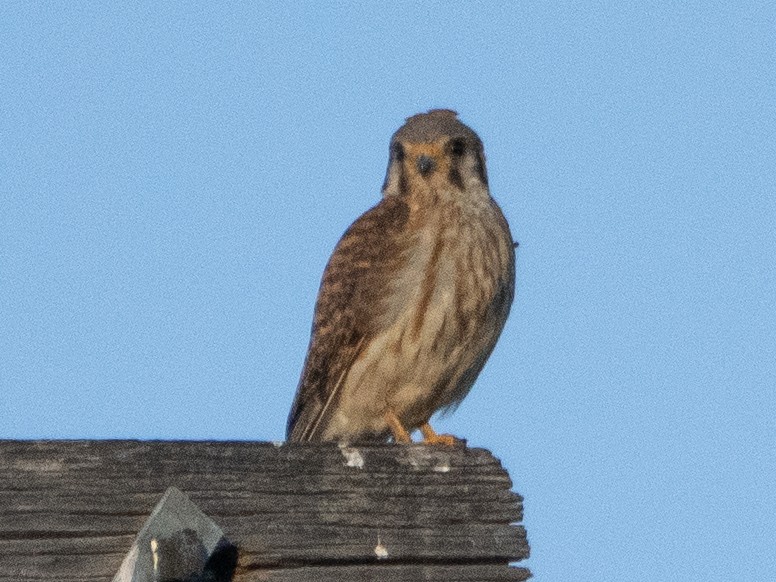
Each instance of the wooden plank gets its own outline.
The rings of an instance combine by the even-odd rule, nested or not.
[[[236,582],[407,582],[430,581],[461,582],[523,582],[531,577],[529,569],[516,567],[512,568],[500,565],[358,565],[356,566],[304,567],[291,569],[271,570],[258,570],[247,572],[237,572]]]
[[[382,445],[344,448],[333,445],[275,445],[271,443],[166,441],[0,441],[0,580],[110,581],[154,505],[169,486],[176,486],[219,525],[240,550],[239,571],[255,577],[261,572],[288,570],[283,576],[316,576],[320,569],[343,568],[352,579],[359,579],[358,568],[379,568],[379,572],[365,571],[364,576],[383,576],[389,566],[406,579],[452,579],[440,573],[444,562],[456,562],[460,568],[488,567],[473,578],[496,568],[512,576],[518,575],[505,564],[528,557],[525,529],[511,524],[522,520],[522,498],[511,492],[511,481],[497,460],[483,449]],[[375,549],[379,541],[388,557],[378,561]]]

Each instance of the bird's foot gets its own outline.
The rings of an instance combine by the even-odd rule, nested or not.
[[[462,442],[461,440],[450,434],[437,434],[430,425],[429,423],[424,423],[420,428],[423,438],[423,444],[433,445],[454,446]]]
[[[393,437],[395,443],[408,444],[413,443],[409,432],[404,427],[396,415],[392,411],[388,410],[385,413],[385,419],[392,433]]]

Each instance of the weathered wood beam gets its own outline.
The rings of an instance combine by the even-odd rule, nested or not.
[[[0,441],[0,581],[53,580],[60,582],[110,581],[155,505],[170,485],[182,490],[208,517],[214,520],[240,551],[235,581],[282,580],[521,580],[530,574],[525,569],[506,566],[529,555],[524,528],[513,524],[522,520],[522,498],[511,491],[511,480],[500,464],[486,449],[383,445],[344,448],[336,445],[296,445],[246,442],[142,441]]]

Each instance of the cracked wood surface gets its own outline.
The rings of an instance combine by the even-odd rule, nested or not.
[[[340,580],[523,580],[530,574],[523,568],[509,568],[507,564],[529,556],[525,530],[514,522],[522,521],[522,498],[511,491],[511,480],[497,459],[484,449],[383,445],[357,446],[282,444],[254,442],[141,441],[0,441],[0,581],[27,580],[70,582],[110,581],[148,516],[167,488],[175,485],[222,528],[227,538],[239,548],[237,582]]]

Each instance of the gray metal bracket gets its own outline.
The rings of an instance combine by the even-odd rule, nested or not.
[[[112,582],[231,582],[237,559],[237,548],[225,538],[219,526],[199,509],[185,494],[175,487],[169,487],[148,518]]]

